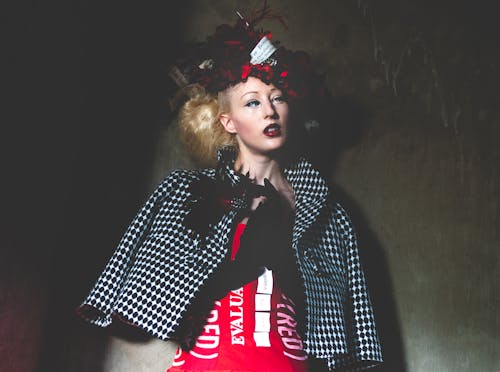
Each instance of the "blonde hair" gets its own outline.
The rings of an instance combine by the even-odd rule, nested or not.
[[[203,166],[213,166],[216,162],[217,151],[220,147],[229,145],[237,147],[237,142],[234,136],[226,131],[219,120],[220,114],[229,112],[229,100],[227,91],[221,91],[216,96],[206,93],[203,87],[196,84],[188,87],[185,92],[189,98],[180,109],[178,118],[179,134],[179,139],[188,153],[194,161]]]

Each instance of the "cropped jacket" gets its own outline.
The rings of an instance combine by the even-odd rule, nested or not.
[[[190,209],[191,184],[203,177],[215,178],[216,170],[212,168],[197,170],[175,170],[159,185],[133,219],[116,249],[91,291],[78,310],[79,314],[91,323],[105,327],[117,316],[163,340],[171,339],[187,309],[202,286],[224,259],[237,213],[237,203],[210,226],[206,234],[201,235],[186,226],[184,220]],[[375,323],[373,311],[359,257],[356,234],[346,211],[330,197],[327,183],[307,160],[301,159],[284,170],[284,175],[294,190],[296,211],[291,243],[305,291],[306,321],[304,344],[307,353],[328,362],[329,369],[362,369],[376,365],[382,361],[381,349]],[[237,185],[241,178],[233,169],[234,151],[226,149],[219,152],[219,167],[232,185]]]

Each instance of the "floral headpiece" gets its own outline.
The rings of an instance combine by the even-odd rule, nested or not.
[[[323,95],[323,87],[318,76],[313,73],[309,56],[306,52],[300,51],[293,52],[281,46],[279,42],[272,41],[272,36],[271,32],[255,28],[256,24],[266,18],[276,18],[283,22],[279,16],[272,15],[265,1],[264,6],[248,21],[237,11],[239,18],[234,26],[223,24],[217,27],[215,33],[204,42],[190,50],[191,54],[180,63],[178,67],[171,69],[171,75],[180,87],[189,83],[197,83],[210,93],[216,93],[240,82],[244,82],[251,76],[256,77],[268,84],[272,83],[281,89],[291,98],[302,98],[317,94]]]

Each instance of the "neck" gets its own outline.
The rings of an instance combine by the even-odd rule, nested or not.
[[[277,190],[281,197],[286,203],[290,212],[295,211],[295,202],[293,189],[282,173],[280,163],[277,158],[273,156],[252,153],[240,150],[234,165],[236,171],[243,174],[248,174],[249,178],[253,179],[256,184],[263,185],[264,181],[266,177]],[[261,200],[258,198],[254,200],[253,208],[256,208],[258,204]]]
[[[235,169],[242,174],[246,174],[258,184],[263,185],[264,183],[264,178],[267,178],[272,184],[277,185],[281,184],[283,178],[280,165],[277,159],[270,156],[261,154],[257,155],[244,151],[240,151],[235,162]]]

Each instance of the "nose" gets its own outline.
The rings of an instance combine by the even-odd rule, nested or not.
[[[266,118],[270,117],[273,118],[277,118],[278,114],[275,107],[273,102],[269,99],[266,99],[264,102],[263,107],[263,111]]]

